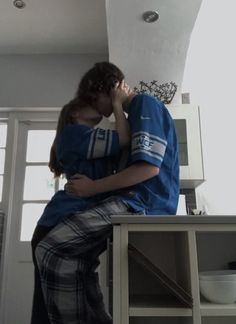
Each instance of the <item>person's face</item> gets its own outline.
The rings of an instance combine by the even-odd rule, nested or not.
[[[95,105],[96,110],[101,114],[106,117],[108,117],[112,114],[113,110],[112,102],[111,97],[110,95],[102,93],[100,93],[97,97],[97,99]]]

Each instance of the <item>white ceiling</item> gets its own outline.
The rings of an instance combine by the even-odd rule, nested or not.
[[[24,0],[27,6],[23,9],[18,9],[13,6],[13,0],[0,0],[0,54],[23,54],[46,53],[108,53],[106,19],[105,0]]]
[[[176,103],[181,101],[181,88],[187,54],[192,32],[199,10],[202,0],[113,0],[109,0],[107,4],[108,37],[109,41],[109,59],[120,67],[127,77],[127,82],[132,86],[137,86],[139,81],[157,80],[159,83],[163,83],[173,81],[178,85],[178,92],[175,96]],[[157,10],[160,16],[159,20],[152,24],[143,22],[142,13],[147,10]],[[118,18],[116,17],[122,17],[122,25]]]

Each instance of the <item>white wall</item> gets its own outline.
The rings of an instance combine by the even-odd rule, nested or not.
[[[199,208],[206,208],[210,214],[236,215],[236,190],[235,186],[236,182],[236,107],[235,103],[236,45],[235,36],[236,24],[235,17],[236,5],[235,0],[228,0],[224,1],[223,10],[221,1],[209,0],[203,0],[203,2],[191,40],[183,87],[186,92],[190,92],[191,102],[200,104],[201,112],[202,133],[205,174],[206,182],[197,189],[197,200]]]
[[[77,87],[80,77],[96,62],[109,59],[107,54],[53,55],[41,55],[0,55],[0,107],[51,107],[55,106],[60,107],[73,97]]]
[[[172,102],[180,102],[181,87],[186,56],[190,37],[195,20],[202,0],[167,0],[163,1],[151,0],[118,0],[107,0],[107,7],[108,40],[109,48],[109,55],[110,61],[115,63],[124,71],[131,86],[136,86],[140,80],[148,82],[156,80],[160,83],[174,81],[178,86],[178,92]],[[148,10],[157,10],[161,16],[156,23],[147,23],[142,20],[142,13]]]
[[[220,1],[212,0],[203,0],[193,34],[191,35],[198,12],[201,4],[201,0],[180,0],[169,0],[161,1],[149,0],[145,1],[139,0],[108,0],[107,5],[108,38],[109,44],[109,58],[124,71],[130,84],[134,87],[140,80],[147,81],[156,80],[160,82],[175,81],[180,89],[173,102],[180,102],[180,92],[191,92],[191,102],[199,104],[201,108],[202,133],[204,161],[206,182],[196,190],[198,207],[207,209],[210,214],[236,214],[235,193],[236,173],[235,169],[236,161],[235,139],[236,135],[236,108],[234,102],[236,66],[235,60],[236,52],[235,32],[236,28],[235,17],[236,5],[235,0]],[[161,18],[157,23],[149,24],[142,21],[141,16],[145,10],[158,10]],[[187,65],[186,60],[190,37],[191,43]],[[183,89],[182,85],[185,63],[186,67]]]

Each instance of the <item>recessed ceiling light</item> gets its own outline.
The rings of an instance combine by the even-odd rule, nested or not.
[[[15,7],[19,9],[23,9],[26,5],[24,1],[20,0],[14,0],[13,4],[14,4]]]
[[[159,13],[156,11],[148,11],[144,12],[142,16],[144,21],[148,23],[151,23],[157,21],[159,18]]]

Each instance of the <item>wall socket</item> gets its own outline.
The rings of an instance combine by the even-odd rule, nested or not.
[[[183,93],[181,94],[182,98],[182,103],[185,104],[190,104],[190,93]]]

